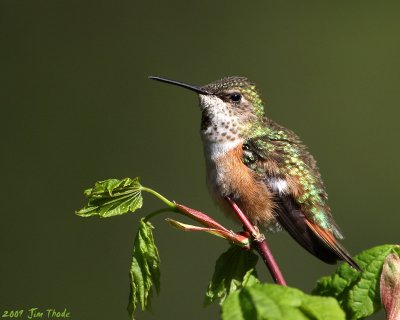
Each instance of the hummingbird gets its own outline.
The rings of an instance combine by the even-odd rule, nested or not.
[[[203,86],[197,86],[165,78],[150,76],[151,79],[185,88],[198,94],[201,113],[201,136],[203,143],[206,166],[208,188],[216,203],[228,214],[232,214],[231,209],[226,199],[230,198],[237,204],[255,226],[266,231],[277,231],[284,229],[304,248],[325,263],[334,264],[339,260],[343,260],[357,270],[361,270],[345,248],[338,242],[343,239],[342,233],[333,218],[327,202],[328,196],[315,160],[298,136],[292,131],[282,126],[265,116],[263,100],[255,84],[244,77],[226,77]]]

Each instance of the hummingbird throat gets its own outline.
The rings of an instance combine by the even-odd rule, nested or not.
[[[202,109],[201,132],[205,149],[211,156],[211,158],[217,158],[235,147],[244,141],[242,136],[241,127],[238,119],[233,115],[231,111],[227,109],[223,101],[222,101],[216,97],[208,96],[200,96]]]

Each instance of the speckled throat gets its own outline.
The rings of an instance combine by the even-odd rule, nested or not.
[[[226,114],[214,114],[207,108],[202,111],[201,128],[201,132],[203,136],[204,141],[212,142],[217,143],[222,143],[235,140],[241,138],[239,128],[239,124],[237,120],[230,117]]]
[[[215,96],[209,95],[205,96],[201,94],[200,99],[200,106],[202,110],[201,130],[202,138],[205,150],[205,156],[212,158],[210,159],[216,158],[224,154],[244,141],[244,127],[240,122],[225,105],[225,103]]]

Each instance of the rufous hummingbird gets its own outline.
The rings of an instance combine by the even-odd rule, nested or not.
[[[347,251],[339,242],[343,237],[331,214],[327,201],[327,195],[315,160],[296,134],[266,117],[262,100],[256,86],[245,77],[227,77],[203,86],[196,86],[173,80],[157,77],[149,78],[185,88],[198,93],[202,115],[201,124],[201,135],[203,141],[207,172],[207,182],[211,195],[225,212],[232,213],[231,209],[226,200],[227,196],[234,201],[248,217],[254,225],[268,231],[276,231],[283,228],[303,247],[324,262],[333,264],[340,260],[346,261],[353,267],[360,270],[360,268]]]

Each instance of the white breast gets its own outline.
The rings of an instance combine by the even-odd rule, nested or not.
[[[217,160],[217,159],[238,146],[239,144],[243,143],[243,139],[239,138],[230,141],[218,142],[212,142],[205,140],[203,140],[205,156],[207,160],[209,160],[208,159],[213,161]]]

